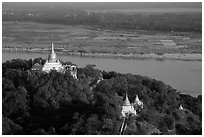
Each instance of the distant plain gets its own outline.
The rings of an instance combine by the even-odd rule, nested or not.
[[[56,48],[63,49],[70,52],[77,52],[82,51],[86,53],[108,53],[117,54],[115,53],[124,54],[148,54],[153,53],[161,55],[165,53],[191,53],[189,54],[195,53],[202,54],[202,41],[200,33],[190,32],[168,32],[148,31],[136,30],[138,31],[116,30],[109,30],[98,28],[95,26],[88,26],[78,25],[74,26],[68,25],[44,24],[40,23],[22,22],[2,22],[2,42],[3,48],[12,48],[10,47],[18,48],[47,48],[50,46],[49,43],[53,42]],[[171,40],[178,46],[171,48],[167,48],[162,44],[161,40]]]

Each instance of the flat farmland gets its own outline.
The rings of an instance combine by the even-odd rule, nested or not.
[[[82,51],[86,53],[97,53],[130,54],[146,54],[153,53],[161,55],[167,53],[191,53],[189,54],[195,53],[202,54],[202,44],[201,33],[179,32],[162,32],[135,30],[109,30],[88,26],[73,26],[65,25],[49,24],[45,24],[26,22],[2,22],[2,48],[26,48],[33,49],[37,48],[46,49],[50,48],[50,43],[53,42],[57,50],[63,49],[64,51],[71,52],[78,52]],[[176,46],[172,47],[171,46],[167,47],[161,42],[165,40],[170,40],[174,42]]]

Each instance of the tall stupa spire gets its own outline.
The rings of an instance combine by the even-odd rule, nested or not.
[[[138,95],[136,95],[135,102],[140,102]]]
[[[51,51],[49,55],[48,62],[53,63],[57,61],[57,57],[55,51],[54,50],[54,46],[52,42],[51,45]]]
[[[124,104],[122,105],[122,109],[121,113],[122,117],[126,117],[130,114],[135,115],[136,117],[137,113],[133,105],[131,104],[130,103],[130,102],[128,98],[127,92],[126,91],[125,101],[124,99]]]
[[[53,43],[51,43],[52,47],[52,51],[51,49],[53,55],[54,54],[55,54],[54,50],[54,46]]]
[[[125,96],[124,106],[128,106],[131,105],[129,99],[128,98],[127,91],[126,94],[126,98]]]

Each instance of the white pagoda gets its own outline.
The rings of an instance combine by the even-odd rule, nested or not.
[[[139,95],[136,95],[135,102],[133,104],[136,108],[137,109],[141,108],[142,110],[144,106],[143,107],[143,102],[141,101],[140,100],[138,96]]]
[[[47,72],[47,73],[51,71],[52,70],[60,71],[63,70],[63,67],[61,63],[57,58],[57,56],[54,50],[54,47],[52,42],[52,48],[47,60],[46,61],[42,69],[42,71]]]
[[[137,115],[136,110],[135,110],[133,105],[129,103],[131,102],[129,100],[126,92],[126,95],[124,103],[122,107],[122,109],[121,113],[122,117],[126,117],[127,115],[131,114],[136,116]]]
[[[180,104],[179,109],[180,110],[184,110],[183,106]]]

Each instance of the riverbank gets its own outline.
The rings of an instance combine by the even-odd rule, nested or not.
[[[168,59],[164,60],[148,59],[129,59],[105,57],[82,57],[79,55],[69,55],[66,53],[57,52],[57,56],[62,62],[67,61],[71,62],[75,64],[80,68],[84,67],[88,64],[95,64],[97,69],[108,71],[114,71],[125,74],[127,73],[131,73],[135,75],[139,75],[146,76],[162,81],[176,89],[180,90],[182,94],[183,93],[187,93],[196,97],[202,93],[202,61],[192,61],[172,60]],[[21,51],[23,52],[13,51],[15,52],[6,51],[2,51],[2,62],[5,62],[9,60],[16,59],[26,59],[24,60],[39,58],[47,59],[50,51],[45,51],[40,53]]]
[[[120,54],[104,53],[82,53],[84,54],[78,53],[67,53],[70,55],[78,56],[93,57],[97,57],[112,58],[116,58],[133,59],[148,59],[165,60],[167,59],[171,60],[175,60],[192,61],[202,61],[202,55],[200,54],[171,54],[157,55],[152,53],[150,54]]]
[[[87,53],[77,52],[73,52],[66,50],[62,50],[58,49],[55,51],[59,54],[75,56],[88,57],[105,58],[115,58],[132,59],[149,59],[164,60],[175,60],[192,61],[202,61],[202,54],[168,54],[158,55],[153,53],[149,54],[122,54],[104,53]],[[3,48],[2,51],[11,52],[26,52],[41,53],[45,53],[49,52],[49,49],[33,48],[34,49],[28,48]]]

